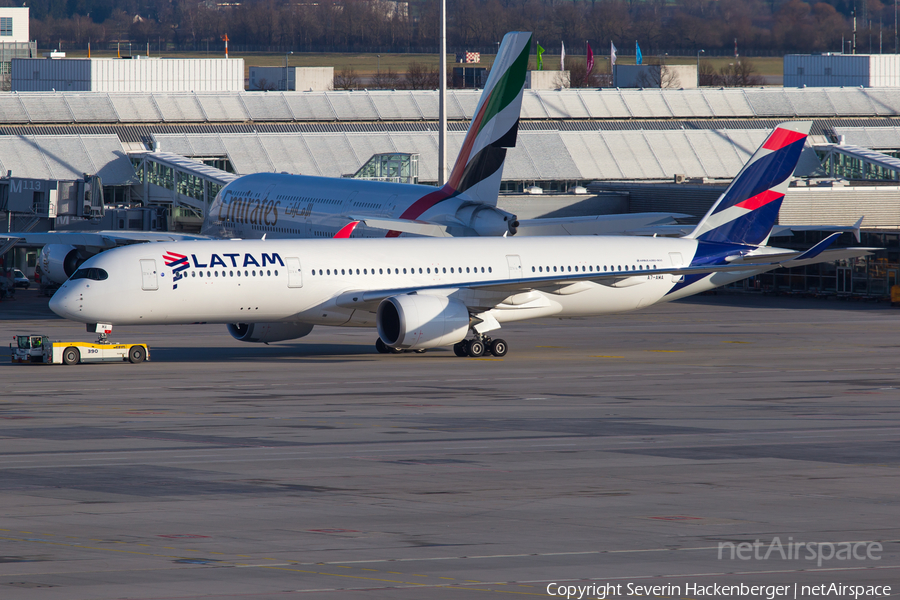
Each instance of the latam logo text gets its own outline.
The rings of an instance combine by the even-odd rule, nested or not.
[[[278,253],[262,253],[258,256],[250,253],[212,253],[208,257],[203,256],[201,261],[196,254],[190,254],[190,262],[187,256],[167,251],[163,256],[166,265],[172,269],[173,279],[173,289],[177,289],[177,282],[187,275],[183,272],[192,266],[199,269],[221,267],[225,268],[232,267],[239,267],[243,268],[252,267],[260,268],[268,266],[285,266],[284,262]]]

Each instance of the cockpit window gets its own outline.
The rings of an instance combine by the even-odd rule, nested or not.
[[[85,279],[89,279],[97,281],[100,281],[108,279],[108,274],[104,269],[96,268],[85,268],[76,270],[74,274],[70,278],[70,280]]]

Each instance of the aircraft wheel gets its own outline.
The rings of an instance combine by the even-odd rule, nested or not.
[[[453,351],[457,357],[466,357],[468,354],[466,346],[466,341],[462,341],[453,345]]]
[[[426,352],[426,349],[422,348],[424,349],[418,349],[414,351],[415,353],[422,354]]]
[[[490,353],[496,357],[502,357],[506,355],[508,351],[508,346],[505,340],[501,339],[496,339],[491,342],[489,347]]]
[[[484,343],[477,339],[473,339],[468,344],[468,355],[471,357],[480,357],[484,355],[485,349]]]
[[[390,353],[390,350],[387,345],[386,346],[380,337],[375,341],[375,348],[379,353],[384,354]]]
[[[128,354],[128,360],[133,364],[137,364],[141,363],[145,360],[146,356],[145,349],[141,346],[135,346],[131,347]]]
[[[69,347],[64,350],[62,358],[64,364],[68,365],[72,365],[80,363],[80,351],[75,347]]]

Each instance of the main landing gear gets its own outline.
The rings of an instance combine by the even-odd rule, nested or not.
[[[508,351],[508,346],[506,341],[502,339],[492,339],[486,336],[476,334],[475,338],[471,340],[464,340],[452,346],[457,357],[480,357],[486,355],[492,355],[496,357],[502,357],[506,355]]]
[[[380,353],[385,354],[393,354],[408,353],[412,352],[421,354],[425,352],[425,349],[409,350],[403,350],[390,347],[385,344],[380,337],[376,339],[375,346],[376,350]]]

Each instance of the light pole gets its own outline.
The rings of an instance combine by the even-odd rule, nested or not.
[[[285,65],[284,89],[286,92],[289,88],[289,79],[288,75],[289,71],[289,56],[294,53],[291,51],[285,54]]]
[[[697,51],[697,86],[699,89],[700,85],[700,55],[701,53],[705,53],[705,50],[701,49]]]
[[[377,70],[376,72],[380,74],[380,54],[377,54]]]

